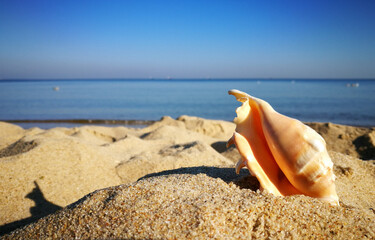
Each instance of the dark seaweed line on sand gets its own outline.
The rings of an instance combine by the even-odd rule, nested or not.
[[[53,119],[51,120],[0,120],[1,121],[11,123],[62,123],[83,124],[97,124],[116,125],[149,125],[155,122],[154,120],[118,120],[98,119]]]

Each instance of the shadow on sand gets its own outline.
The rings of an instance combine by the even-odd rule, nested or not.
[[[228,183],[231,182],[242,188],[250,189],[254,191],[258,190],[260,186],[259,182],[256,177],[250,175],[248,169],[242,169],[239,175],[236,174],[234,168],[218,167],[202,166],[197,167],[189,167],[163,171],[161,172],[153,173],[146,175],[137,181],[144,179],[152,177],[164,176],[176,174],[193,174],[191,175],[204,174],[213,178],[219,178]]]
[[[27,218],[16,221],[0,226],[0,236],[8,233],[18,228],[22,227],[31,223],[45,216],[55,212],[63,208],[48,201],[45,197],[36,181],[34,181],[35,186],[32,191],[25,196],[25,198],[29,198],[35,202],[35,206],[34,206],[30,208],[30,212],[31,216]]]

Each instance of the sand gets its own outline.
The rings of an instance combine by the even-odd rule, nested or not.
[[[355,127],[351,126],[347,126],[329,123],[306,123],[324,137],[327,143],[327,149],[338,152],[355,157],[365,160],[375,159],[375,128]]]
[[[0,235],[20,227],[9,235],[4,235],[4,239],[47,238],[134,238],[140,239],[193,238],[203,239],[212,238],[224,239],[251,238],[287,238],[302,239],[306,237],[346,239],[375,238],[375,161],[358,159],[374,159],[374,128],[362,128],[323,123],[308,123],[326,139],[330,155],[334,163],[334,171],[337,177],[336,184],[341,206],[336,207],[305,196],[275,197],[259,191],[259,182],[244,169],[237,176],[233,168],[240,155],[235,148],[225,149],[225,142],[232,135],[235,125],[229,122],[209,120],[186,116],[175,119],[165,117],[145,129],[134,129],[123,127],[109,127],[87,126],[76,128],[57,128],[46,130],[35,128],[26,130],[14,125],[0,122]]]

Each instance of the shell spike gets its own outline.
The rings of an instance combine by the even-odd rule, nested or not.
[[[242,157],[237,163],[235,168],[236,174],[239,174],[241,169],[247,165],[247,160],[243,160]]]
[[[226,146],[226,148],[230,147],[231,145],[235,144],[234,135],[227,141]]]
[[[274,110],[269,103],[263,100],[252,96],[244,92],[234,89],[228,91],[228,94],[235,96],[237,101],[244,103],[244,102],[249,101],[251,106],[259,108],[260,107],[266,110],[269,110],[274,111]]]

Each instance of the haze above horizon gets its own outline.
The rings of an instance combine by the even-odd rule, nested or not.
[[[0,79],[123,78],[334,78],[375,78],[375,1],[368,0],[352,1],[275,1],[210,1],[206,0],[178,1],[123,1],[69,0],[63,1],[33,0],[0,0]]]

